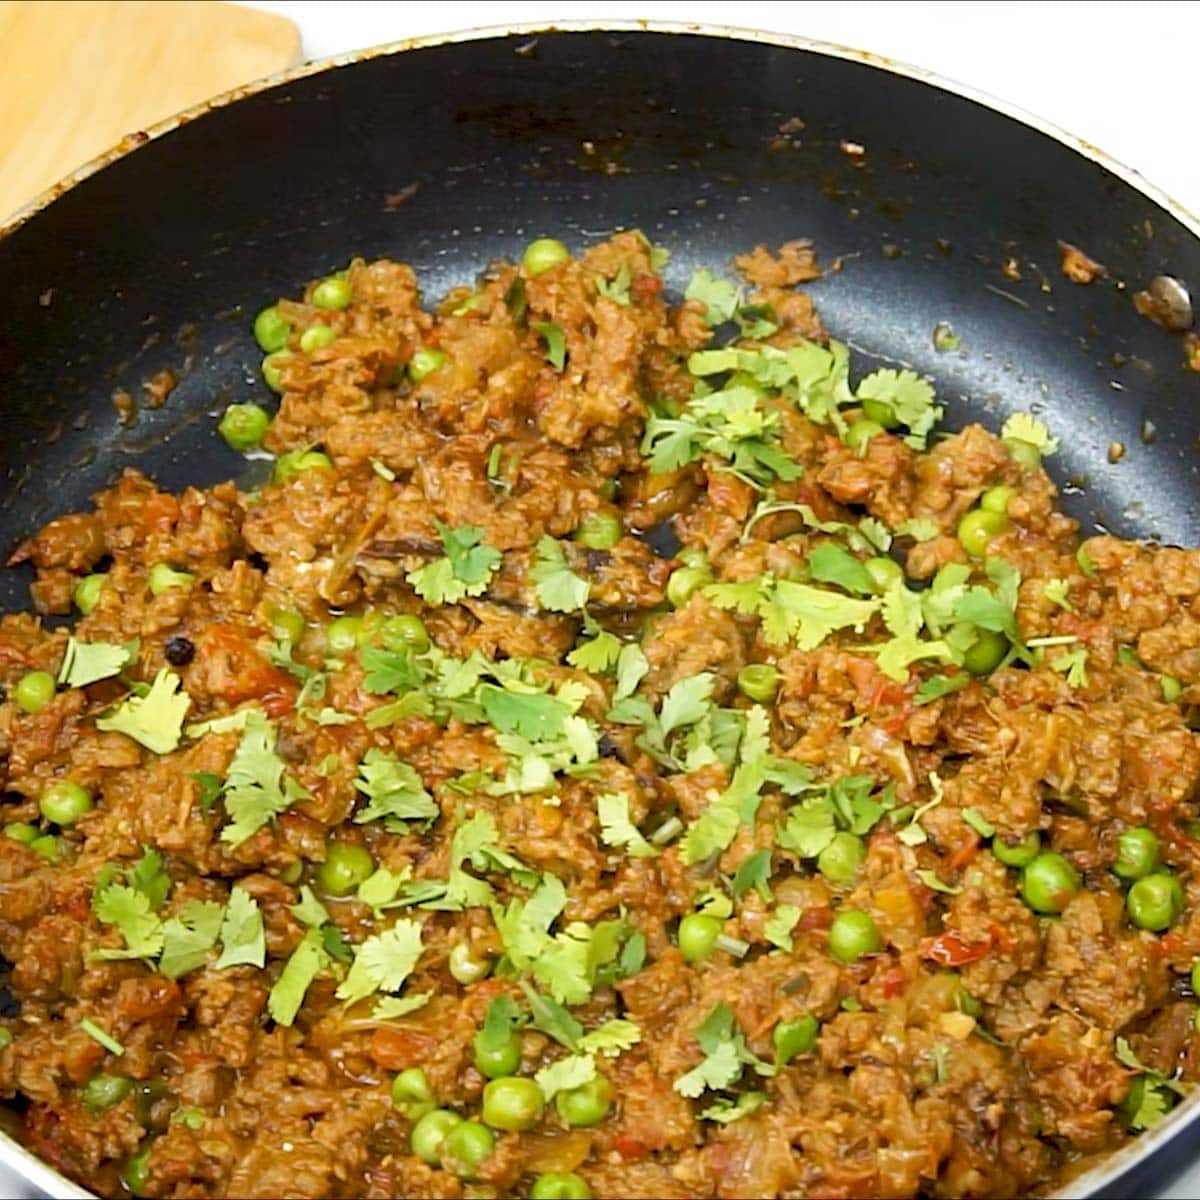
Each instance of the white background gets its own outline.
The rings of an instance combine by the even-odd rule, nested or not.
[[[791,33],[850,46],[914,64],[989,93],[1070,131],[1133,169],[1200,216],[1200,98],[1196,84],[1200,69],[1200,5],[1192,0],[1163,3],[1136,2],[884,3],[775,3],[692,0],[492,2],[346,2],[273,0],[250,5],[287,15],[300,26],[306,58],[319,58],[402,38],[484,26],[601,17],[713,23]]]

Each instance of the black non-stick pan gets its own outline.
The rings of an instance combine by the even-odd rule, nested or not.
[[[430,295],[466,281],[487,259],[515,255],[529,238],[550,233],[576,246],[634,226],[673,250],[667,281],[680,287],[695,265],[720,263],[754,245],[810,236],[830,273],[811,288],[826,325],[866,360],[906,364],[935,377],[954,426],[978,419],[995,428],[1008,410],[1036,408],[1063,444],[1051,464],[1070,512],[1088,528],[1191,545],[1200,543],[1200,375],[1185,368],[1185,338],[1135,312],[1134,295],[1160,276],[1200,284],[1200,231],[1190,217],[1068,140],[877,59],[778,37],[637,28],[481,34],[395,47],[299,73],[184,118],[21,216],[0,239],[0,470],[4,479],[0,539],[7,547],[135,465],[171,488],[239,475],[246,465],[217,437],[211,416],[232,400],[265,398],[247,314],[356,255],[397,257],[415,265]],[[1072,1191],[1100,1195],[1148,1195],[1172,1185],[1199,1144],[1200,1097]],[[32,1162],[11,1143],[0,1145],[0,1192],[37,1194]],[[1060,241],[1077,246],[1106,270],[1087,286],[1071,282],[1060,271]],[[149,407],[141,385],[166,369],[179,379],[163,407]],[[0,572],[0,605],[27,607],[26,577]],[[962,344],[948,353],[934,347],[938,324],[948,323]],[[135,399],[136,420],[125,425],[112,397],[123,389]],[[60,1195],[79,1194],[43,1167],[40,1186]]]

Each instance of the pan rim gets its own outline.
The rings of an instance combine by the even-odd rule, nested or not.
[[[1135,169],[1062,126],[987,91],[926,68],[869,51],[806,36],[717,23],[602,18],[597,17],[476,27],[397,40],[305,62],[244,84],[182,110],[125,137],[114,146],[74,169],[0,222],[0,240],[4,240],[86,179],[157,139],[201,117],[280,86],[332,70],[416,50],[513,37],[535,37],[559,33],[638,33],[696,36],[792,49],[871,67],[966,99],[1055,141],[1108,172],[1179,222],[1192,236],[1200,240],[1200,217]],[[1170,1118],[1076,1177],[1054,1196],[1061,1200],[1091,1196],[1096,1188],[1112,1184],[1133,1168],[1151,1158],[1200,1114],[1200,1089],[1177,1108]],[[54,1196],[93,1200],[96,1194],[77,1185],[0,1129],[0,1182],[5,1167],[15,1170],[22,1181]]]
[[[508,37],[563,33],[646,33],[697,36],[778,46],[856,63],[919,82],[960,97],[1022,124],[1057,142],[1104,169],[1179,221],[1194,236],[1200,239],[1200,216],[1127,164],[1056,123],[985,90],[912,63],[822,39],[716,23],[594,18],[475,27],[397,40],[302,63],[229,90],[169,116],[143,129],[126,135],[116,145],[77,167],[0,222],[1,241],[84,180],[156,139],[207,114],[276,87],[323,72],[410,51]]]

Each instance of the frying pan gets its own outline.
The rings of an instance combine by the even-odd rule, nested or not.
[[[210,484],[246,469],[215,434],[213,416],[230,401],[264,397],[247,314],[357,255],[408,260],[432,297],[543,233],[577,245],[635,226],[673,251],[666,280],[678,290],[695,266],[719,264],[757,243],[812,237],[831,273],[810,287],[826,325],[855,350],[860,371],[880,362],[909,365],[936,378],[952,427],[979,419],[994,429],[1009,410],[1034,408],[1063,442],[1051,464],[1068,510],[1086,528],[1183,544],[1200,544],[1200,376],[1184,369],[1181,339],[1134,312],[1131,295],[1159,274],[1200,283],[1200,226],[1166,199],[1063,134],[1002,113],[919,72],[840,48],[770,34],[641,25],[480,32],[398,45],[301,70],[175,119],[60,186],[14,220],[0,239],[0,411],[10,433],[0,443],[0,543],[10,546],[135,464],[168,488]],[[1129,1196],[1189,1185],[1178,1176],[1200,1144],[1199,1096],[1064,1195]],[[0,1145],[0,1187],[5,1195],[86,1195],[5,1139]],[[168,368],[180,381],[166,404],[122,425],[111,398]],[[1088,287],[1071,283],[1059,272],[1059,240],[1077,245],[1107,270]],[[27,576],[0,572],[0,607],[27,607]],[[962,338],[959,349],[939,354],[932,333],[944,321]]]

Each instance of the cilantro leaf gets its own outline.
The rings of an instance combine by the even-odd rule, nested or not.
[[[729,1087],[739,1079],[745,1065],[752,1065],[759,1074],[770,1075],[775,1073],[775,1068],[755,1057],[746,1046],[744,1036],[735,1030],[733,1014],[727,1003],[719,1002],[693,1034],[705,1056],[698,1065],[674,1081],[674,1089],[682,1095],[691,1098],[699,1097],[705,1089],[718,1090]]]
[[[224,785],[222,779],[213,772],[195,772],[188,776],[196,783],[199,790],[199,801],[201,812],[206,816],[223,791]]]
[[[509,995],[498,995],[491,1000],[485,1014],[484,1023],[474,1039],[474,1045],[485,1052],[500,1050],[508,1044],[513,1034],[521,1025],[521,1014],[514,1000]]]
[[[531,1025],[574,1052],[584,1035],[584,1029],[563,1005],[541,994],[524,979],[519,982],[530,1006]]]
[[[713,327],[732,320],[737,312],[742,301],[742,289],[732,282],[716,278],[707,268],[702,267],[694,271],[685,291],[685,299],[698,301],[706,306],[706,324]]]
[[[922,543],[932,540],[940,535],[942,529],[936,522],[928,518],[913,517],[901,522],[894,531],[897,536],[905,536],[913,538],[915,542]]]
[[[572,1054],[546,1065],[536,1072],[534,1078],[548,1104],[559,1092],[571,1090],[591,1082],[597,1078],[595,1060],[591,1054]]]
[[[1088,656],[1087,648],[1079,647],[1069,652],[1056,656],[1049,664],[1054,671],[1065,675],[1068,685],[1073,688],[1087,687],[1089,683],[1086,667]]]
[[[776,829],[776,841],[784,849],[795,853],[803,858],[816,858],[832,841],[837,831],[832,802],[827,795],[810,797],[788,810],[783,824]]]
[[[743,1092],[735,1101],[724,1097],[718,1099],[698,1114],[701,1119],[713,1120],[723,1124],[732,1123],[756,1111],[767,1101],[767,1093],[757,1090]]]
[[[240,741],[227,771],[224,804],[231,821],[221,832],[221,840],[236,848],[298,800],[308,797],[308,793],[299,783],[284,772],[285,764],[275,749],[276,734],[274,725],[258,710],[249,711]]]
[[[96,895],[93,905],[95,913],[102,922],[116,926],[125,941],[125,949],[100,948],[88,957],[99,960],[148,959],[157,956],[163,948],[163,924],[153,912],[150,900],[145,893],[132,887],[111,882]]]
[[[639,644],[634,641],[623,646],[617,658],[616,688],[614,694],[614,700],[620,700],[633,694],[641,681],[649,671],[649,664]]]
[[[1018,412],[1010,415],[1005,421],[1001,431],[1001,439],[1024,442],[1037,448],[1043,456],[1050,456],[1058,449],[1059,440],[1051,436],[1047,427],[1042,421],[1028,413]]]
[[[642,1039],[641,1030],[634,1021],[623,1018],[613,1018],[583,1035],[578,1041],[579,1049],[587,1053],[602,1054],[613,1057],[639,1043]]]
[[[152,910],[157,912],[165,901],[171,886],[171,880],[165,870],[162,856],[156,849],[146,848],[141,858],[126,873],[126,879],[130,886],[146,895]]]
[[[605,845],[624,847],[630,856],[636,858],[647,858],[656,856],[659,852],[644,837],[630,818],[630,801],[627,794],[618,792],[600,794],[596,798],[597,811],[601,827],[601,839]]]
[[[531,322],[531,328],[541,336],[545,344],[544,357],[555,369],[561,372],[564,368],[566,355],[565,337],[562,328],[554,322],[549,321]]]
[[[289,911],[304,924],[310,927],[316,928],[331,921],[329,913],[316,897],[309,886],[305,884],[300,887],[300,899],[298,903],[289,907]]]
[[[812,578],[816,581],[833,584],[857,595],[871,595],[875,589],[872,578],[863,564],[837,543],[829,541],[822,543],[813,549],[808,556],[808,563]]]
[[[380,996],[377,1000],[371,1014],[374,1020],[392,1020],[408,1014],[425,1006],[432,997],[433,993],[427,992],[418,994],[399,996],[390,995]]]
[[[132,695],[108,715],[97,719],[97,729],[123,733],[155,753],[165,755],[175,750],[179,744],[184,717],[192,701],[186,692],[180,692],[181,678],[164,667],[159,671],[145,696]]]
[[[801,911],[797,906],[789,904],[781,904],[770,914],[763,927],[763,933],[768,942],[789,954],[794,951],[794,941],[791,935],[801,916]]]
[[[681,727],[692,724],[701,719],[707,712],[717,677],[707,671],[679,680],[674,684],[663,699],[659,713],[659,721],[664,737]]]
[[[935,402],[935,393],[931,384],[909,369],[898,371],[891,368],[881,368],[862,378],[856,390],[859,401],[872,400],[885,404],[899,422],[910,430],[910,439],[920,447],[924,446],[925,438],[941,415],[942,410]]]
[[[606,673],[616,665],[624,645],[619,638],[585,618],[585,628],[591,636],[589,640],[579,642],[566,658],[567,663],[577,668],[597,675]]]
[[[989,838],[995,835],[995,827],[974,808],[968,807],[962,809],[961,814],[963,821],[983,838]]]
[[[318,928],[310,928],[290,956],[268,996],[268,1013],[277,1024],[288,1026],[292,1024],[310,986],[318,974],[330,964],[329,956],[324,948],[321,932]]]
[[[1048,600],[1068,612],[1076,611],[1069,598],[1070,584],[1068,580],[1063,578],[1052,578],[1044,584],[1042,594]]]
[[[265,963],[266,950],[263,918],[257,902],[244,888],[233,886],[220,928],[222,952],[214,966],[218,969],[244,964],[262,968]]]
[[[433,820],[440,816],[440,809],[426,789],[420,776],[412,766],[402,761],[395,755],[372,747],[366,753],[359,767],[359,775],[353,785],[368,798],[368,803],[354,815],[354,822],[362,823],[383,818],[390,832],[403,832],[405,828],[400,822],[406,820]]]
[[[357,949],[349,972],[336,991],[337,998],[351,1004],[366,997],[375,991],[398,992],[414,968],[422,952],[421,927],[417,920],[403,919],[386,931],[368,937]]]
[[[594,280],[598,293],[622,306],[630,305],[629,289],[632,279],[631,271],[628,263],[622,262],[619,267],[617,273],[611,281],[598,274]]]
[[[534,741],[549,740],[561,735],[566,719],[570,714],[568,707],[555,697],[545,693],[524,694],[491,685],[483,685],[478,693],[487,721],[501,733],[514,733]]]
[[[141,645],[137,639],[122,644],[98,643],[85,643],[71,636],[68,642],[58,677],[58,682],[69,687],[82,687],[99,680],[115,676],[136,660]]]
[[[394,693],[419,687],[425,680],[425,674],[417,664],[411,651],[406,648],[397,650],[371,645],[362,648],[360,659],[364,672],[363,688],[371,694]]]
[[[770,902],[773,897],[770,886],[771,866],[771,850],[765,849],[751,854],[740,863],[732,881],[731,890],[735,899],[740,897],[753,887],[765,902]]]
[[[222,920],[224,906],[214,902],[193,900],[186,904],[177,915],[170,918],[162,925],[163,943],[158,970],[171,979],[175,979],[206,964],[208,951],[215,945]]]
[[[938,674],[925,679],[919,686],[915,695],[915,704],[920,705],[926,705],[937,699],[965,688],[971,681],[971,676],[964,671],[952,676]]]
[[[552,537],[545,535],[538,540],[536,547],[536,561],[530,572],[530,577],[534,580],[539,604],[548,611],[569,613],[579,610],[586,604],[591,586],[570,569],[562,545]]]
[[[930,890],[950,895],[956,895],[961,894],[962,888],[949,885],[942,880],[934,871],[926,869],[918,869],[914,873],[920,882]]]
[[[954,651],[944,640],[922,641],[918,635],[924,623],[924,615],[919,595],[909,591],[902,580],[895,580],[888,587],[882,600],[882,614],[886,627],[894,635],[879,651],[877,662],[880,671],[897,682],[907,682],[909,665],[916,660],[935,658],[945,661],[955,659]]]
[[[860,631],[880,607],[877,599],[857,599],[797,582],[777,579],[769,573],[753,579],[732,584],[715,584],[704,588],[705,595],[719,607],[736,610],[746,615],[756,613],[761,618],[763,635],[768,642],[779,645],[793,639],[801,650],[813,650],[837,630],[853,626]]]
[[[467,596],[478,596],[485,591],[492,575],[499,566],[502,556],[494,547],[482,543],[484,529],[475,526],[449,527],[435,518],[434,522],[445,551],[444,557],[408,573],[408,581],[422,598],[432,604],[456,603]]]

